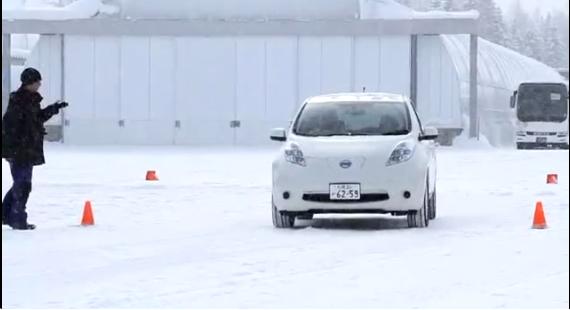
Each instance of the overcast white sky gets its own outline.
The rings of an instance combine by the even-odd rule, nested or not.
[[[519,0],[523,6],[527,11],[534,12],[538,8],[544,13],[550,11],[564,11],[568,16],[569,8],[569,0]],[[495,0],[502,8],[504,12],[508,13],[511,9],[517,0]]]

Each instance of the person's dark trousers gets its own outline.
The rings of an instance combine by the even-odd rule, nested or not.
[[[10,167],[13,180],[12,188],[8,191],[2,203],[2,218],[4,223],[14,228],[22,228],[27,226],[27,220],[26,205],[32,189],[32,185],[33,165],[10,162]]]

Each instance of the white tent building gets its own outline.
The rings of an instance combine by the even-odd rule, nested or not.
[[[269,128],[287,126],[291,118],[306,97],[324,93],[368,90],[401,93],[414,99],[424,123],[440,128],[445,135],[451,136],[469,128],[472,135],[482,133],[494,144],[505,144],[512,140],[512,127],[507,99],[518,83],[529,80],[556,81],[563,79],[552,68],[476,37],[477,13],[415,12],[390,0],[163,0],[123,0],[113,3],[117,10],[96,0],[78,0],[65,7],[35,9],[20,7],[3,10],[4,52],[15,50],[7,42],[16,34],[33,33],[42,35],[23,62],[27,66],[37,66],[44,76],[46,102],[63,98],[72,104],[63,117],[54,121],[53,128],[61,128],[65,144],[120,144],[257,145],[267,143]],[[13,66],[13,86],[22,67]]]

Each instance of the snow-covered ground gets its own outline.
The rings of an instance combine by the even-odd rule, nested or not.
[[[29,206],[32,221],[40,226],[35,232],[2,231],[2,306],[7,308],[130,307],[449,307],[569,307],[569,252],[568,151],[518,151],[469,148],[439,150],[438,217],[427,229],[407,229],[404,218],[378,217],[324,217],[295,230],[277,230],[272,227],[270,215],[270,163],[275,150],[244,149],[144,148],[75,148],[50,145],[47,150],[49,164],[36,170],[34,189]],[[547,230],[530,230],[534,203],[543,200],[549,226]],[[92,199],[97,225],[90,228],[78,227],[83,205],[86,199]],[[155,183],[142,182],[146,169],[156,169],[162,181]],[[560,173],[560,184],[547,186],[544,177],[550,172]],[[2,164],[2,193],[6,192],[10,182],[7,166]]]

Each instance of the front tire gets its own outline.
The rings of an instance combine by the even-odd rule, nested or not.
[[[279,228],[293,228],[294,226],[295,218],[296,217],[285,214],[280,213],[277,209],[274,203],[272,201],[272,218],[274,227]]]
[[[429,220],[434,220],[437,216],[437,202],[436,191],[434,188],[434,191],[429,200],[428,212],[428,216]]]
[[[423,228],[428,227],[429,223],[429,217],[428,213],[429,203],[429,189],[426,185],[426,190],[424,196],[422,207],[416,211],[412,211],[407,215],[408,227],[411,228]]]

